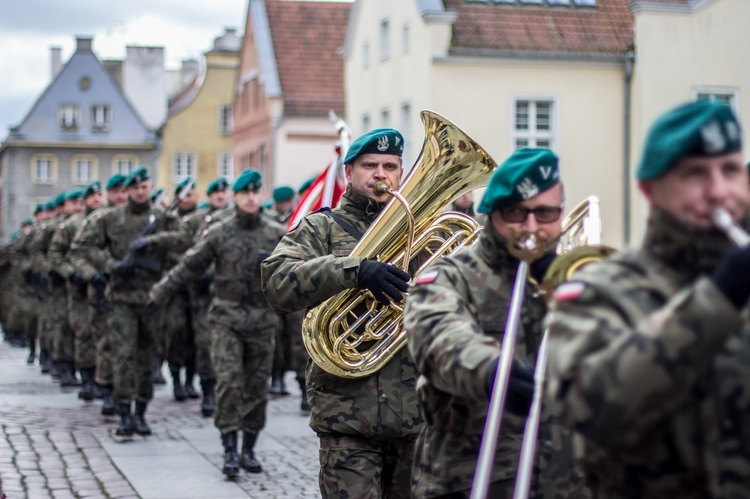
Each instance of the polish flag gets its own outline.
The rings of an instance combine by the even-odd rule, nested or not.
[[[338,206],[342,196],[345,191],[345,183],[343,178],[339,174],[339,160],[337,157],[312,184],[300,200],[292,215],[289,220],[288,229],[291,230],[307,215],[320,209],[326,207],[334,208]]]

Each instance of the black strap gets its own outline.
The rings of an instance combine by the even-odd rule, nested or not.
[[[329,207],[319,209],[317,212],[322,213],[332,218],[336,222],[348,233],[358,241],[363,237],[363,233],[358,230],[353,226],[347,222],[338,215],[333,213]]]

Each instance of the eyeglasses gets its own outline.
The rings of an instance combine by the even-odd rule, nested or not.
[[[501,208],[500,213],[501,217],[505,222],[514,223],[522,223],[526,221],[529,214],[533,213],[538,223],[550,223],[559,220],[563,210],[562,205],[558,206],[542,206],[531,209],[520,206],[513,206]]]

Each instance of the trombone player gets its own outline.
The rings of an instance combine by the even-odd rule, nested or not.
[[[413,470],[412,494],[420,498],[467,498],[471,492],[484,427],[500,355],[500,348],[519,259],[511,254],[508,245],[514,234],[523,231],[537,234],[539,242],[547,251],[531,265],[530,273],[539,283],[555,257],[554,246],[561,233],[564,194],[556,155],[547,149],[524,148],[515,152],[493,173],[478,209],[487,219],[478,243],[469,249],[445,257],[421,273],[411,288],[404,315],[409,348],[419,369],[418,392],[427,423],[419,435]],[[499,439],[487,497],[512,498],[524,426],[533,396],[533,365],[514,359]],[[536,464],[541,471],[534,478],[533,487],[537,497],[568,497],[573,482],[571,445],[560,427],[544,422],[540,430],[541,445]],[[542,338],[542,322],[547,306],[535,284],[527,281],[515,357],[534,360]]]
[[[596,496],[614,498],[705,498],[750,497],[750,326],[746,309],[750,292],[750,245],[734,246],[727,235],[743,231],[736,225],[746,217],[750,203],[747,169],[743,163],[741,131],[737,117],[728,105],[703,101],[682,105],[663,114],[650,128],[636,174],[640,189],[650,208],[646,233],[641,247],[588,267],[557,289],[549,321],[550,343],[547,397],[583,441],[577,452]],[[719,230],[714,217],[723,213],[732,231]]]
[[[319,211],[307,216],[283,238],[271,256],[262,263],[263,290],[270,305],[280,314],[313,307],[325,300],[350,288],[369,289],[382,304],[388,304],[386,296],[399,303],[408,288],[409,275],[396,267],[373,260],[348,256],[362,235],[375,220],[390,199],[389,194],[376,194],[374,187],[377,182],[385,182],[390,189],[398,190],[402,173],[403,136],[395,129],[377,129],[363,135],[353,142],[344,160],[347,185],[340,207],[330,211]],[[310,425],[320,438],[320,487],[323,498],[410,498],[409,488],[416,438],[423,421],[415,390],[417,371],[406,350],[402,349],[372,376],[354,379],[342,378],[328,373],[309,360],[306,371],[307,392],[311,411]]]

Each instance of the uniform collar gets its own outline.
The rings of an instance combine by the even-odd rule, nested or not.
[[[255,213],[251,214],[244,212],[235,206],[235,215],[237,224],[240,228],[245,229],[252,229],[256,228],[260,225],[261,217],[261,210]]]
[[[143,203],[135,203],[129,196],[127,202],[127,207],[128,211],[136,215],[145,213],[151,208],[151,204],[149,200]]]
[[[495,270],[512,274],[514,273],[519,263],[519,259],[512,255],[508,248],[508,240],[497,232],[489,221],[481,231],[478,244],[478,250],[481,257],[489,266]]]
[[[378,216],[387,203],[383,202],[379,202],[355,190],[351,185],[347,185],[346,191],[343,195],[340,207],[346,211],[366,220],[370,221]]]

